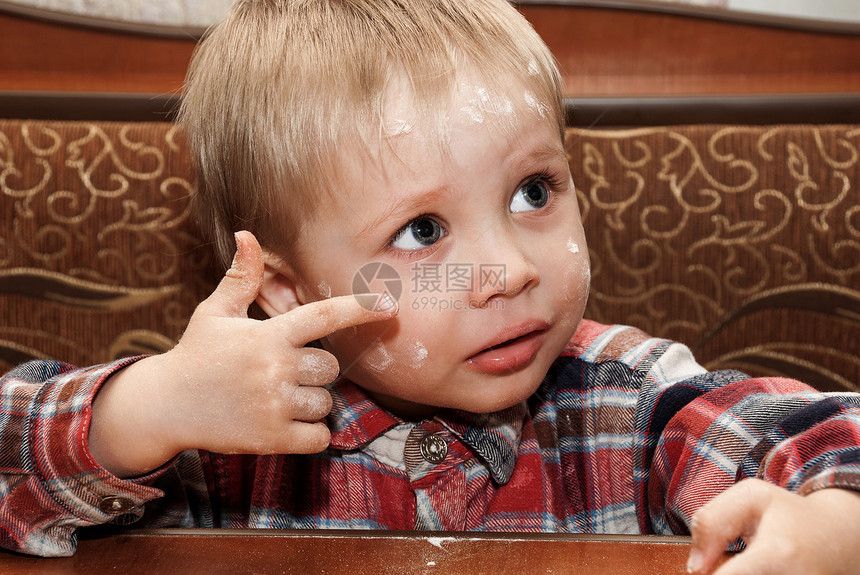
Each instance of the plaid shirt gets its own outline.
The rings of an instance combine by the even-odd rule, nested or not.
[[[4,376],[0,392],[0,546],[46,556],[74,553],[77,528],[106,523],[141,526],[404,529],[685,534],[693,511],[741,478],[756,476],[802,493],[833,486],[860,489],[860,395],[823,394],[792,380],[768,378],[751,379],[737,372],[705,373],[681,344],[648,337],[636,329],[585,322],[550,370],[539,390],[527,402],[490,415],[442,409],[433,419],[410,425],[379,408],[356,386],[341,380],[332,387],[334,405],[329,421],[333,439],[329,450],[317,455],[240,456],[188,451],[151,475],[126,482],[110,475],[91,458],[86,443],[91,401],[101,382],[129,361],[81,370],[50,361],[28,363]]]

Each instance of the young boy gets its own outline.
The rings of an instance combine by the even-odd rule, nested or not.
[[[85,369],[49,362],[25,364],[2,381],[0,535],[6,548],[46,555],[72,554],[78,528],[111,522],[121,525],[660,533],[694,534],[690,571],[711,573],[728,545],[743,536],[748,548],[721,566],[717,573],[855,573],[860,554],[860,438],[860,399],[852,394],[824,395],[793,381],[749,378],[736,372],[706,373],[680,344],[647,337],[637,330],[581,320],[590,280],[587,249],[561,135],[563,122],[558,72],[544,44],[506,0],[246,0],[203,42],[190,69],[181,116],[200,172],[199,211],[229,269],[215,292],[198,307],[180,343],[168,353]],[[443,281],[444,296],[422,299],[421,282]],[[246,317],[254,300],[271,318],[262,322]],[[364,286],[387,288],[381,297]]]

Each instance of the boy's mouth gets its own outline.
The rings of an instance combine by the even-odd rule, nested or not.
[[[485,373],[503,373],[517,370],[529,364],[536,356],[542,344],[549,326],[544,322],[529,322],[515,328],[505,330],[480,351],[469,357],[465,362],[472,368]]]

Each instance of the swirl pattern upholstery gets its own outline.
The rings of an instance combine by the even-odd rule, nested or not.
[[[587,314],[598,321],[633,324],[652,334],[685,342],[707,368],[737,368],[754,375],[785,375],[799,378],[823,390],[860,390],[860,176],[860,126],[712,126],[702,125],[603,131],[568,129],[565,140],[581,203],[593,269],[593,286]]]
[[[785,375],[800,378],[824,390],[860,389],[860,125],[734,126],[696,125],[621,130],[567,129],[566,146],[583,213],[592,264],[592,289],[586,315],[601,322],[633,324],[652,334],[685,342],[707,368],[738,368],[754,375]],[[29,359],[49,357],[87,366],[131,354],[160,352],[176,342],[197,303],[212,290],[221,272],[188,211],[195,182],[182,133],[171,123],[64,122],[0,120],[0,370]]]
[[[0,121],[0,203],[3,207],[0,234],[0,370],[28,359],[49,357],[79,365],[92,365],[123,356],[168,350],[179,337],[198,301],[206,296],[214,282],[211,258],[189,216],[189,200],[194,188],[187,147],[179,130],[170,123],[108,123]]]

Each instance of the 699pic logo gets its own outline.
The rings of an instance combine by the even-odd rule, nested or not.
[[[354,275],[352,285],[353,294],[362,306],[372,311],[383,310],[387,301],[397,302],[402,295],[403,283],[397,270],[384,262],[371,262],[361,267]]]
[[[411,287],[414,298],[411,304],[412,309],[434,309],[439,310],[485,308],[490,306],[485,302],[477,302],[461,295],[477,289],[504,292],[506,283],[505,264],[493,264],[424,263],[415,263],[412,267]],[[370,262],[361,267],[354,275],[352,285],[353,294],[362,306],[373,311],[381,311],[392,302],[399,302],[403,292],[403,282],[397,270],[389,264],[382,262]],[[493,300],[492,307],[503,307],[503,300]]]

